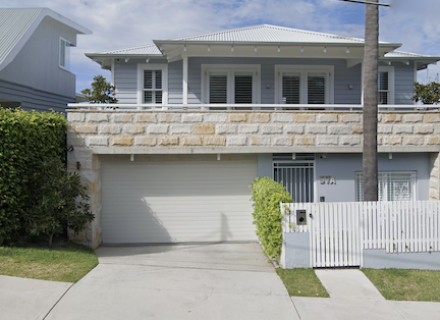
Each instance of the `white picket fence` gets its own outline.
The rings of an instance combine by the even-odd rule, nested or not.
[[[440,201],[417,201],[415,202],[358,202],[336,203],[297,203],[281,204],[281,208],[284,215],[283,228],[284,233],[295,232],[310,232],[310,239],[312,267],[362,266],[362,250],[377,249],[383,249],[388,253],[421,252],[433,252],[440,251]],[[306,210],[307,220],[307,225],[296,225],[296,210]]]

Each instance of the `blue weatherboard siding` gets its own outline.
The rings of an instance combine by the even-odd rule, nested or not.
[[[233,58],[189,57],[188,62],[188,104],[194,104],[201,103],[202,91],[202,64],[256,64],[261,66],[261,104],[274,104],[274,93],[275,65],[329,65],[334,66],[334,104],[361,104],[362,81],[361,76],[362,65],[359,64],[347,69],[345,59],[331,59],[325,60],[321,59],[255,58]],[[145,60],[132,59],[127,63],[121,59],[115,63],[114,77],[119,103],[137,103],[137,63],[145,63]],[[395,104],[412,104],[414,73],[414,66],[397,62],[393,64],[395,72]],[[182,104],[182,60],[168,64],[168,87],[170,104]],[[149,63],[157,63],[161,60],[153,60]],[[353,89],[348,89],[350,84]]]

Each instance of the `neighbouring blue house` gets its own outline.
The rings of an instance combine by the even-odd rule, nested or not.
[[[259,25],[170,40],[155,40],[149,45],[85,55],[111,71],[111,81],[116,87],[116,97],[120,102],[111,108],[95,108],[89,105],[70,104],[78,110],[68,110],[69,131],[67,143],[75,149],[69,153],[69,169],[80,174],[88,187],[93,211],[97,217],[80,240],[94,247],[102,243],[139,243],[256,240],[252,222],[249,184],[258,176],[268,176],[283,182],[296,202],[330,202],[361,201],[363,195],[362,156],[362,67],[365,40],[268,25]],[[379,90],[380,104],[378,136],[379,166],[379,195],[381,200],[424,200],[440,198],[439,184],[440,116],[437,111],[424,110],[413,102],[413,85],[418,71],[440,60],[436,57],[396,51],[402,44],[380,42]]]
[[[5,107],[16,107],[20,106],[25,110],[47,111],[51,109],[64,112],[68,103],[76,102],[75,83],[75,76],[70,70],[70,47],[76,46],[77,34],[91,34],[91,31],[47,8],[0,8],[0,106]]]

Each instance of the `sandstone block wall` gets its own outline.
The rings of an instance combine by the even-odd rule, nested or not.
[[[118,147],[181,148],[196,147],[200,148],[209,147],[255,147],[257,152],[257,147],[293,147],[297,146],[318,147],[361,147],[363,129],[361,112],[311,111],[291,111],[287,112],[273,111],[251,111],[247,112],[229,111],[202,111],[198,112],[188,111],[68,111],[69,129],[69,145],[91,148],[112,148],[112,152],[117,152]],[[378,146],[405,147],[440,146],[440,116],[435,113],[423,112],[379,113],[378,138]]]
[[[362,152],[362,112],[338,111],[175,111],[69,110],[67,113],[68,125],[67,145],[74,147],[73,151],[68,153],[68,167],[70,171],[79,173],[88,191],[95,219],[85,231],[78,235],[71,235],[75,240],[96,248],[101,243],[101,167],[99,155],[108,154],[125,154],[138,153],[142,154],[229,153],[324,152]],[[432,112],[407,111],[409,112],[380,112],[378,120],[378,146],[385,152],[431,152],[430,199],[440,200],[440,162],[439,157],[440,135],[440,114]]]

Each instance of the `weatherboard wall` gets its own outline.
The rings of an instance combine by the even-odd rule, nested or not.
[[[414,92],[414,66],[412,62],[408,65],[404,64],[401,62],[396,62],[391,65],[394,66],[395,90],[395,104],[413,104],[414,102],[413,98]]]
[[[30,110],[43,111],[47,111],[51,109],[58,112],[65,112],[67,104],[75,101],[75,97],[68,97],[51,93],[12,83],[0,80],[0,104],[2,104],[1,100],[4,100],[12,102],[17,102],[12,106],[21,106],[23,110],[30,111]]]
[[[362,84],[362,64],[347,68],[345,59],[331,59],[325,60],[321,59],[255,58],[199,57],[189,57],[188,62],[188,104],[197,104],[202,103],[202,64],[256,64],[261,66],[261,82],[260,95],[262,104],[273,104],[275,97],[274,89],[275,75],[275,65],[313,65],[334,66],[334,104],[361,104]],[[120,103],[137,103],[137,63],[146,63],[142,59],[126,61],[122,59],[118,59],[114,67],[114,83],[116,87],[116,95]],[[395,74],[395,104],[412,104],[414,73],[414,68],[412,64],[408,65],[398,62],[392,63]],[[183,66],[182,60],[168,64],[168,104],[179,104],[183,102],[182,96]],[[151,60],[150,63],[160,63],[160,60]]]
[[[116,97],[119,103],[124,104],[137,104],[137,62],[126,63],[120,60],[121,61],[116,61],[114,65],[114,70],[111,71],[114,73],[114,84],[116,88]]]
[[[69,28],[47,16],[41,23],[33,34],[11,63],[4,68],[0,73],[0,78],[5,81],[18,84],[41,91],[72,98],[69,102],[75,102],[75,75],[69,71],[59,67],[59,46],[61,37],[73,44],[76,44],[76,34]]]

